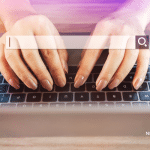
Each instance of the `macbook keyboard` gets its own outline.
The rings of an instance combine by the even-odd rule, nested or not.
[[[66,76],[67,82],[64,87],[59,87],[54,84],[52,91],[47,91],[40,84],[36,90],[30,89],[20,82],[20,89],[17,90],[10,86],[0,73],[0,107],[31,107],[29,108],[38,107],[65,107],[69,106],[75,107],[73,106],[86,107],[101,107],[99,106],[108,107],[108,106],[115,107],[124,107],[128,106],[132,107],[137,106],[141,106],[150,107],[150,65],[144,82],[141,87],[137,90],[133,89],[132,82],[136,68],[135,65],[132,70],[124,80],[118,87],[111,90],[107,87],[100,92],[96,91],[95,82],[103,66],[95,66],[92,71],[85,84],[78,88],[74,88],[74,80],[77,70],[77,66],[69,66],[69,70]]]

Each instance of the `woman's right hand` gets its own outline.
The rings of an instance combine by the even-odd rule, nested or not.
[[[27,87],[35,90],[36,89],[38,85],[38,81],[36,80],[39,80],[40,84],[46,89],[50,91],[53,87],[53,78],[57,86],[61,87],[65,86],[66,82],[65,72],[66,74],[68,72],[68,68],[67,64],[68,58],[67,50],[66,50],[63,42],[60,37],[58,41],[54,37],[54,41],[53,43],[56,47],[56,49],[40,49],[42,56],[48,67],[47,69],[41,57],[38,49],[34,50],[20,49],[14,49],[10,50],[6,49],[6,36],[42,36],[52,36],[54,35],[59,36],[59,34],[57,30],[50,20],[46,17],[42,15],[34,15],[32,16],[28,16],[16,22],[11,29],[2,36],[0,40],[0,70],[2,74],[8,83],[12,86],[17,89],[19,89],[19,78]],[[60,46],[65,48],[63,49],[57,49],[58,45],[58,43],[62,45]],[[34,75],[30,72],[26,65],[27,64],[34,74]],[[48,69],[50,70],[50,74],[48,70]],[[48,41],[51,42],[53,41]],[[36,44],[38,43],[33,43]]]

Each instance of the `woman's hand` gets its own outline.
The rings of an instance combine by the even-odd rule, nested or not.
[[[67,62],[68,60],[68,55],[63,42],[60,37],[59,40],[54,38],[54,42],[50,41],[49,42],[57,47],[55,48],[57,49],[43,49],[37,50],[39,49],[33,50],[17,49],[7,50],[5,40],[7,35],[10,36],[18,36],[16,35],[23,36],[59,36],[59,34],[56,28],[55,27],[49,19],[44,16],[40,15],[35,15],[31,16],[28,16],[24,18],[19,20],[14,24],[12,28],[3,35],[0,40],[0,70],[2,74],[6,80],[9,84],[17,89],[19,88],[19,78],[26,86],[35,90],[37,88],[38,84],[37,78],[38,79],[42,86],[46,89],[50,91],[53,87],[53,78],[57,85],[63,87],[66,83],[65,73],[68,72]],[[61,50],[57,50],[58,43],[62,45],[60,46],[65,48]],[[48,67],[47,69],[40,55],[40,52],[42,56]],[[33,73],[27,68],[26,63],[32,71]],[[34,45],[37,45],[36,40],[35,41]],[[50,74],[48,70],[48,69],[50,70]]]
[[[132,83],[135,89],[137,89],[140,87],[144,80],[147,72],[149,61],[149,50],[147,49],[133,49],[127,49],[127,46],[134,44],[131,40],[124,40],[124,49],[119,50],[117,49],[111,49],[109,50],[109,54],[105,63],[96,81],[96,88],[99,92],[100,91],[108,85],[109,88],[112,89],[116,87],[123,81],[130,71],[136,62],[137,60],[137,67],[134,78]],[[104,40],[99,43],[100,47],[104,47],[108,41],[110,43],[110,47],[112,47],[116,44],[120,44],[118,40],[118,42],[113,39],[112,35],[121,35],[119,36],[127,35],[131,36],[140,35],[144,35],[144,30],[140,24],[138,26],[138,22],[134,22],[134,19],[132,23],[132,25],[126,21],[119,19],[115,18],[104,20],[103,20],[98,23],[92,35],[95,36],[101,36],[105,35],[110,37],[109,41],[108,39]],[[79,69],[75,78],[75,82],[74,85],[76,88],[82,85],[86,81],[96,62],[100,56],[103,50],[104,49],[94,49],[90,50],[86,49],[88,50],[83,50],[83,51],[81,55],[81,61],[79,67]],[[133,24],[137,24],[134,27]]]

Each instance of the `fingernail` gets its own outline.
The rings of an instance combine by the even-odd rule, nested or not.
[[[85,80],[84,76],[80,75],[78,75],[75,81],[74,86],[75,88],[79,88],[80,86],[84,84],[84,80]]]
[[[96,86],[97,91],[100,91],[106,87],[108,83],[107,82],[106,80],[100,80]]]
[[[138,79],[137,79],[134,85],[134,87],[137,91],[142,84],[143,82],[143,80],[144,79],[140,78]]]
[[[9,79],[8,83],[16,89],[19,89],[20,87],[18,83],[14,80],[13,79]]]
[[[30,78],[28,78],[25,83],[28,87],[34,90],[37,89],[37,84]]]
[[[61,76],[58,76],[57,79],[56,84],[61,87],[64,87],[65,86],[65,82]]]
[[[109,89],[112,89],[118,86],[120,82],[119,79],[115,79],[109,84],[108,88],[109,86]]]
[[[51,91],[53,87],[52,86],[51,84],[48,80],[44,79],[46,80],[41,81],[41,83],[43,87],[44,88],[48,90],[49,91]]]

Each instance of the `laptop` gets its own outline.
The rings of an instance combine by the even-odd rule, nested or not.
[[[40,86],[35,91],[28,88],[22,83],[20,85],[20,89],[16,90],[8,84],[0,73],[0,137],[51,137],[62,136],[60,137],[71,136],[73,137],[78,136],[150,136],[150,66],[149,66],[146,78],[143,84],[138,90],[134,90],[131,84],[136,68],[136,64],[122,83],[115,89],[111,90],[107,87],[100,92],[97,92],[95,86],[95,82],[103,66],[108,54],[108,50],[104,50],[101,56],[97,62],[85,84],[78,89],[74,88],[73,83],[82,50],[80,49],[73,50],[68,48],[69,60],[68,64],[69,68],[68,74],[66,76],[67,84],[62,88],[55,85],[52,91],[48,91]],[[78,33],[74,33],[74,35],[79,35]],[[86,33],[87,35],[91,33]]]

